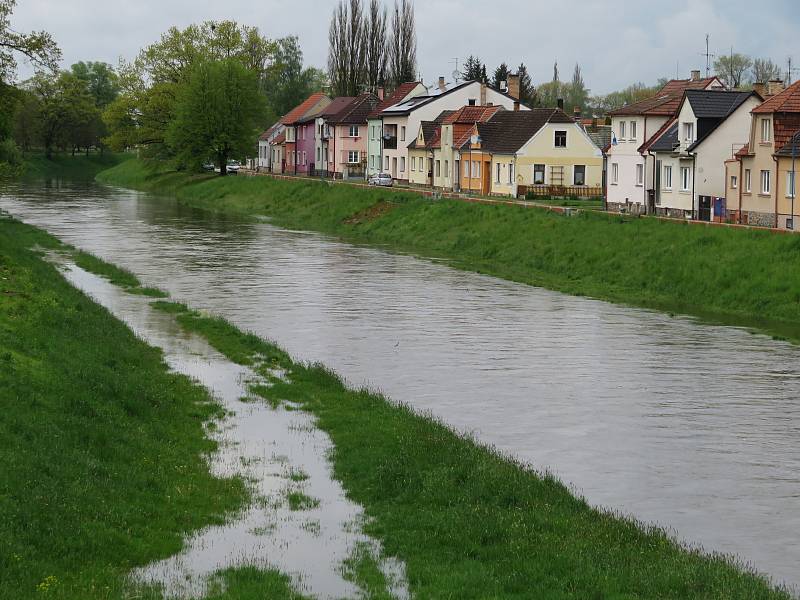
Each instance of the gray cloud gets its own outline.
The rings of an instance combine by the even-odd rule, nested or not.
[[[420,70],[427,83],[453,72],[455,56],[462,61],[471,53],[480,56],[490,71],[503,60],[514,66],[524,61],[537,83],[550,80],[554,61],[558,59],[562,80],[569,78],[576,62],[581,65],[587,85],[595,93],[605,93],[637,81],[652,83],[661,76],[687,75],[692,68],[705,68],[704,35],[711,33],[712,53],[728,53],[732,45],[735,51],[771,58],[782,65],[792,53],[800,65],[800,50],[796,42],[800,16],[794,0],[773,0],[762,5],[743,0],[675,0],[657,5],[636,0],[592,1],[495,0],[487,3],[470,0],[432,0],[416,3]],[[101,60],[114,63],[120,58],[133,58],[140,47],[155,40],[171,25],[183,26],[208,19],[232,19],[258,27],[269,37],[298,34],[308,64],[323,68],[326,62],[328,18],[337,0],[304,0],[221,3],[217,0],[23,0],[14,14],[13,25],[17,30],[44,29],[53,32],[63,50],[65,66],[80,60]],[[23,64],[20,75],[28,72]]]

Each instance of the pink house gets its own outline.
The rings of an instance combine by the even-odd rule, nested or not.
[[[327,171],[335,178],[350,179],[364,179],[366,175],[368,134],[367,117],[378,103],[378,99],[374,94],[365,93],[352,100],[340,111],[326,120],[325,132],[328,137],[327,149],[328,163]]]
[[[317,167],[315,164],[315,132],[316,128],[315,124],[316,120],[313,114],[295,125],[296,137],[296,142],[297,162],[291,174],[306,174],[313,173]]]

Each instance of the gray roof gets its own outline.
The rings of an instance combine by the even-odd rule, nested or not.
[[[596,126],[586,126],[584,129],[592,141],[598,148],[603,149],[607,148],[611,144],[612,138],[612,130],[611,126],[605,125],[600,125]]]
[[[437,129],[445,118],[452,114],[455,111],[449,110],[445,110],[440,113],[434,121],[422,121],[421,126],[423,131],[424,141],[426,145],[430,143]],[[418,136],[408,145],[408,150],[423,149],[426,147],[417,147]]]
[[[788,157],[792,157],[793,153],[793,144],[794,148],[795,156],[800,160],[800,129],[790,137],[790,138],[788,143],[782,147],[779,151],[775,153],[777,156]],[[792,143],[792,139],[795,139],[794,144]]]
[[[698,119],[711,118],[724,118],[730,115],[750,97],[755,94],[752,92],[743,92],[719,90],[687,90],[685,94],[687,100],[690,104],[695,115]]]
[[[481,148],[490,152],[505,154],[512,154],[520,150],[546,123],[553,123],[574,124],[574,120],[559,109],[548,109],[539,108],[526,111],[499,111],[488,122],[478,123],[478,130],[481,140]]]
[[[650,145],[649,150],[652,152],[672,152],[679,140],[679,122],[676,120],[671,127],[666,130],[659,138],[659,139]]]

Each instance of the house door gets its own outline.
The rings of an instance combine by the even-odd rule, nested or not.
[[[491,171],[491,162],[486,161],[483,165],[482,176],[482,183],[481,192],[483,195],[487,195],[490,193]]]
[[[711,221],[711,214],[712,200],[710,196],[699,196],[699,210],[698,219],[701,221]]]
[[[714,212],[713,217],[716,222],[723,222],[727,219],[726,208],[726,199],[724,198],[714,197]]]
[[[392,160],[392,178],[395,179],[397,178],[397,164],[398,160],[395,156]]]

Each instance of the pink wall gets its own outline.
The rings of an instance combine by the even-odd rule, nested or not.
[[[348,160],[348,153],[356,150],[359,154],[359,160],[366,155],[367,149],[368,124],[359,124],[359,136],[355,138],[350,137],[350,124],[335,126],[335,153],[333,139],[329,144],[329,160],[335,161],[335,163],[330,163],[328,169],[337,173],[343,173]]]
[[[297,139],[296,144],[299,154],[297,168],[297,173],[308,173],[312,167],[312,164],[316,162],[315,149],[315,122],[313,121],[310,123],[297,126]],[[306,160],[303,165],[303,152],[306,151]],[[305,140],[303,137],[305,134]]]

